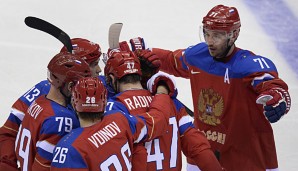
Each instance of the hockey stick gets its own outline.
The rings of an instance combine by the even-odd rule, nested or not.
[[[178,99],[176,100],[180,101],[181,105],[182,103],[184,107],[185,107],[186,111],[190,116],[194,117],[194,112],[190,109],[188,107],[179,100]]]
[[[119,40],[121,31],[123,24],[124,23],[115,23],[111,25],[109,29],[108,42],[109,40],[109,48],[112,49],[119,48]]]
[[[113,23],[115,24],[111,24],[109,28],[108,41],[109,45],[109,49],[111,49],[111,50],[119,48],[119,40],[121,31],[123,24],[124,23]],[[102,60],[105,65],[106,65],[108,58],[108,54],[104,53],[103,54],[103,58]]]
[[[120,48],[119,47],[119,40],[121,31],[123,24],[124,23],[115,23],[111,25],[109,29],[109,33],[108,37],[109,41],[109,45],[110,49]],[[189,115],[193,117],[194,115],[193,111],[191,110],[184,104],[180,101],[183,106],[185,107],[186,111]]]
[[[33,28],[47,33],[51,35],[57,39],[61,42],[62,42],[65,47],[66,45],[67,50],[70,52],[72,52],[73,48],[72,47],[71,41],[69,35],[67,34],[59,28],[48,22],[39,18],[34,17],[30,16],[29,16],[25,18],[25,21],[24,21],[27,26]]]

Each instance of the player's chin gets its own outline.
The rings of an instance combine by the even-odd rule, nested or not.
[[[217,50],[211,49],[209,47],[209,52],[212,57],[215,57],[219,54],[215,51]]]

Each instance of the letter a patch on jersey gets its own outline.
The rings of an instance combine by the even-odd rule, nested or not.
[[[226,70],[224,78],[224,83],[226,83],[230,84],[229,76],[228,72],[228,68],[226,68]]]

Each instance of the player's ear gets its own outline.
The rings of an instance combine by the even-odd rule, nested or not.
[[[116,80],[117,79],[113,76],[115,75],[109,74],[108,76],[111,83],[112,84],[114,84]]]
[[[117,90],[117,85],[116,87],[117,81],[117,80],[115,76],[111,74],[108,75],[109,79],[109,84],[116,92]]]
[[[74,82],[70,82],[69,81],[68,86],[67,88],[70,93],[75,84]]]
[[[234,44],[235,42],[236,41],[238,37],[240,32],[240,28],[238,29],[233,31],[232,36],[232,40]]]

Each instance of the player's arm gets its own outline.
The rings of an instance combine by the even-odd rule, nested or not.
[[[87,171],[89,170],[87,165],[81,154],[70,144],[72,144],[66,135],[65,137],[61,139],[55,147],[53,151],[53,159],[52,161],[50,170],[53,171]]]
[[[204,135],[196,129],[194,128],[189,128],[181,137],[181,148],[185,156],[191,159],[201,170],[208,171],[222,171],[222,168],[212,150],[208,141]]]
[[[145,121],[148,131],[148,137],[147,141],[149,141],[159,136],[164,134],[166,129],[165,129],[169,124],[169,118],[170,114],[174,112],[175,108],[174,110],[170,96],[165,94],[159,94],[155,95],[150,105],[149,111],[145,113],[137,115],[140,117]]]
[[[250,68],[245,68],[248,72],[245,74],[249,75],[245,77],[244,81],[246,81],[251,85],[253,90],[258,94],[256,101],[257,104],[263,104],[264,108],[264,113],[268,120],[272,123],[276,122],[290,110],[291,104],[291,100],[290,95],[288,91],[288,87],[286,83],[278,77],[278,73],[276,68],[272,61],[268,59],[261,56],[254,56],[245,60],[248,61],[246,67]]]
[[[38,141],[36,144],[36,154],[33,165],[33,169],[42,171],[45,170],[49,170],[53,156],[53,154],[55,146],[61,138],[67,134],[73,129],[79,127],[79,124],[75,117],[57,116],[53,116],[48,118],[43,122]]]
[[[48,92],[48,87],[47,89],[46,81],[41,81],[43,82],[38,83],[24,94],[12,105],[10,113],[8,118],[4,124],[0,129],[0,169],[6,165],[8,162],[9,166],[9,167],[13,167],[17,168],[17,161],[15,152],[14,147],[15,149],[15,144],[16,138],[20,125],[21,124],[24,117],[25,113],[32,102],[39,96]]]
[[[150,49],[145,46],[144,38],[139,37],[137,38],[130,39],[130,42],[132,49],[140,59],[140,61],[145,60],[152,66],[150,67],[157,67],[161,70],[170,74],[174,75],[178,77],[189,78],[184,54],[184,49],[180,49],[173,51],[158,48],[154,48]]]
[[[180,101],[174,98],[173,101],[175,105],[177,113],[176,114],[177,123],[180,135],[181,143],[181,148],[184,154],[188,159],[192,160],[194,164],[198,166],[201,170],[212,171],[220,171],[222,170],[220,165],[216,157],[211,149],[211,147],[207,139],[203,133],[194,128],[193,122],[193,118],[192,117],[188,115],[184,106]]]
[[[164,133],[163,131],[166,126],[167,124],[168,126],[169,113],[173,111],[173,109],[171,105],[169,105],[171,102],[169,95],[163,94],[159,94],[161,95],[156,95],[153,99],[150,105],[149,111],[144,113],[136,114],[142,119],[144,123],[147,128],[148,138],[151,139],[161,135]],[[107,111],[115,111],[119,110],[130,115],[130,114],[126,107],[121,103],[117,101],[112,98],[110,98],[107,103],[106,110]],[[131,118],[135,118],[132,115]]]
[[[189,128],[181,137],[181,148],[183,152],[183,154],[187,157],[189,161],[192,161],[192,163],[202,170],[207,171],[222,171],[223,169],[211,148],[211,147],[208,141],[203,133],[202,133],[198,130],[194,128]]]
[[[7,170],[7,167],[15,168],[16,169],[18,168],[17,164],[17,160],[15,152],[15,144],[16,138],[19,128],[20,125],[24,116],[24,112],[23,111],[28,108],[28,106],[18,99],[14,104],[12,108],[8,118],[4,124],[0,129],[0,170]],[[16,108],[21,109],[25,109],[23,110],[17,110]]]
[[[174,75],[178,77],[189,78],[188,70],[186,65],[184,53],[184,49],[180,49],[173,51],[162,49],[157,48],[153,48],[152,51],[154,53],[159,57],[161,61],[161,65],[160,70],[164,71],[170,74]]]

